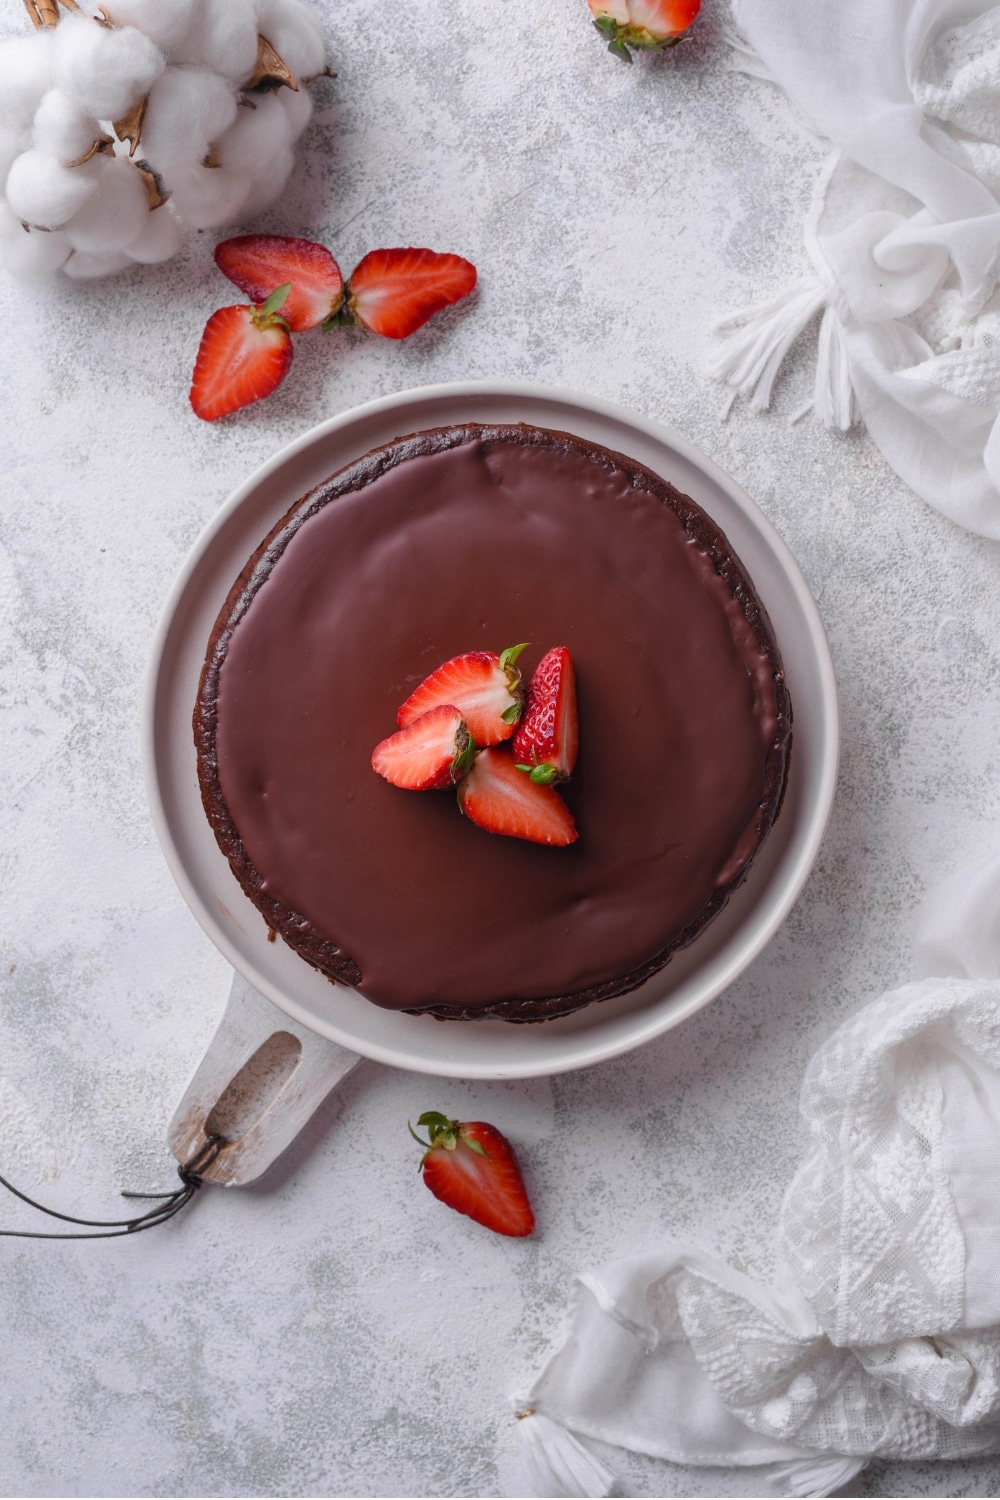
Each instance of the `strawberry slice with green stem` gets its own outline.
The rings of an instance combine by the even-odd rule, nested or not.
[[[288,325],[279,312],[291,288],[286,284],[274,290],[260,307],[238,306],[223,308],[214,313],[206,325],[196,359],[189,399],[195,414],[207,422],[217,420],[270,394],[281,383],[292,361],[293,349]]]
[[[425,1141],[409,1126],[410,1133],[425,1150],[420,1165],[425,1184],[440,1201],[496,1233],[512,1237],[527,1237],[536,1225],[518,1162],[510,1142],[494,1126],[482,1121],[464,1122],[449,1119],[441,1112],[429,1111],[420,1115],[418,1125],[427,1128],[429,1139]]]
[[[461,811],[475,824],[486,831],[550,846],[566,846],[575,842],[579,837],[571,811],[554,787],[534,781],[519,770],[507,747],[493,747],[479,751],[472,766],[458,786],[458,800]]]
[[[576,762],[579,740],[575,673],[569,649],[555,646],[539,662],[529,685],[525,709],[513,739],[513,753],[519,769],[528,774],[533,781],[544,784],[566,779],[571,776]]]
[[[465,653],[446,662],[429,675],[399,709],[396,722],[404,728],[420,715],[442,704],[455,705],[464,715],[470,733],[478,746],[494,745],[511,737],[522,711],[523,697],[520,674],[515,663],[528,643],[522,643],[499,654],[480,651]]]
[[[442,705],[416,718],[407,726],[377,745],[372,755],[372,768],[394,786],[413,791],[439,790],[452,786],[465,774],[475,755],[476,748],[460,711],[451,705]]]
[[[213,255],[219,269],[255,303],[263,302],[275,287],[288,283],[290,291],[282,311],[291,332],[303,332],[338,314],[343,301],[343,278],[336,260],[324,245],[301,238],[263,234],[235,237],[219,243]]]
[[[476,285],[477,275],[475,267],[461,256],[412,247],[375,250],[366,255],[348,278],[346,305],[324,325],[328,327],[340,322],[353,322],[369,331],[394,339],[407,338],[439,311],[469,295]]]
[[[629,64],[633,61],[629,48],[635,47],[640,50],[666,50],[687,39],[687,32],[700,10],[701,0],[589,0],[594,26],[607,42],[611,53]]]

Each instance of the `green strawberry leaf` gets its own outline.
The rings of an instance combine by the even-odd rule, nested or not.
[[[277,312],[284,304],[292,289],[292,283],[289,282],[275,289],[268,297],[260,309],[261,314],[268,316]]]
[[[542,785],[550,784],[558,778],[559,772],[555,766],[544,764],[533,767],[530,771],[530,778],[532,782]]]
[[[525,650],[530,643],[525,642],[506,649],[501,653],[499,660],[499,667],[506,672],[509,668],[513,667],[521,653]]]
[[[328,332],[337,327],[356,327],[356,321],[343,299],[338,308],[330,313],[322,322],[321,327],[324,332]]]
[[[450,766],[450,773],[453,781],[458,782],[465,776],[471,767],[478,752],[478,748],[471,737],[466,746],[461,750],[457,752]]]
[[[418,1124],[427,1128],[429,1137],[429,1150],[439,1146],[453,1151],[458,1143],[458,1134],[459,1122],[451,1119],[438,1111],[429,1111],[419,1115]],[[411,1127],[411,1134],[415,1134]]]

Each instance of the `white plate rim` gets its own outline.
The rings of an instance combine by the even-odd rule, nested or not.
[[[142,758],[150,814],[168,867],[195,917],[221,952],[255,987],[300,1024],[377,1061],[413,1071],[456,1077],[506,1078],[544,1076],[599,1063],[643,1045],[702,1009],[738,978],[768,944],[798,898],[818,854],[832,808],[839,763],[840,725],[835,673],[822,619],[799,565],[779,533],[742,487],[723,469],[680,434],[617,403],[576,390],[534,382],[482,379],[411,388],[372,400],[333,416],[287,443],[250,474],[226,499],[197,537],[167,596],[151,645],[142,696]],[[448,1058],[415,1056],[405,1045],[360,1040],[332,1018],[323,1018],[269,981],[230,937],[206,902],[177,848],[160,778],[158,696],[164,661],[194,577],[242,505],[295,458],[332,437],[385,414],[404,413],[410,407],[467,402],[471,408],[466,421],[489,421],[478,407],[491,402],[514,401],[561,407],[630,429],[685,459],[738,508],[773,556],[801,614],[814,656],[817,696],[824,710],[807,829],[797,831],[798,847],[764,921],[751,922],[730,961],[718,968],[712,982],[675,1005],[654,1000],[634,1016],[626,1034],[587,1042],[574,1035],[555,1057],[547,1046],[544,1058],[497,1066],[485,1045],[482,1059],[464,1058],[454,1066]],[[481,1032],[498,1023],[443,1023],[448,1029],[473,1027]],[[544,1022],[547,1034],[561,1022]],[[535,1026],[515,1030],[538,1033]]]

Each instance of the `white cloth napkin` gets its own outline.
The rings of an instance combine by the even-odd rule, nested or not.
[[[711,367],[759,410],[768,405],[775,376],[790,345],[820,313],[814,411],[829,426],[846,429],[859,414],[892,467],[923,498],[959,525],[1000,539],[1000,301],[995,292],[1000,269],[1000,5],[975,0],[734,0],[734,15],[748,46],[736,42],[737,67],[778,82],[817,132],[837,148],[820,175],[804,234],[810,269],[775,297],[726,318],[717,326],[729,336]]]
[[[521,1422],[525,1461],[536,1496],[607,1495],[614,1477],[571,1433],[689,1465],[759,1465],[760,1494],[822,1496],[848,1482],[869,1458],[944,1459],[1000,1452],[1000,856],[938,890],[918,918],[918,971],[926,976],[880,997],[839,1028],[806,1069],[801,1105],[809,1145],[783,1202],[777,1235],[782,1272],[775,1286],[762,1286],[694,1247],[675,1244],[580,1275],[571,1307],[568,1337],[518,1405],[533,1413]]]

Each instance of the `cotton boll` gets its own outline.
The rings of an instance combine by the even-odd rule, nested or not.
[[[151,89],[142,131],[142,155],[173,189],[177,173],[201,163],[212,145],[235,120],[237,101],[230,85],[216,74],[201,68],[169,66]]]
[[[109,252],[97,253],[74,251],[62,268],[69,278],[81,280],[94,279],[110,275],[127,268],[134,263],[122,252]]]
[[[86,153],[103,132],[98,118],[83,111],[58,89],[51,89],[44,96],[35,115],[32,131],[32,141],[35,148],[45,154],[66,162],[77,160]]]
[[[49,279],[55,275],[71,253],[71,246],[61,233],[36,230],[27,231],[6,203],[0,202],[0,264],[17,280],[34,281]]]
[[[236,82],[243,82],[252,74],[256,60],[258,44],[257,5],[254,0],[201,0],[183,42],[176,48],[172,61],[205,66]]]
[[[114,24],[121,26],[134,26],[146,35],[169,57],[182,42],[190,27],[195,10],[196,0],[106,0],[101,1]]]
[[[27,223],[45,228],[59,228],[80,209],[96,187],[96,179],[84,167],[68,168],[52,157],[35,150],[30,150],[21,154],[13,163],[8,174],[5,191],[10,207],[17,217]]]
[[[290,139],[288,119],[276,95],[261,95],[255,102],[256,108],[239,107],[235,122],[215,143],[217,156],[223,168],[230,171],[242,172],[255,177],[266,172],[271,162],[289,147]]]
[[[65,94],[83,109],[103,119],[114,120],[124,115],[145,95],[164,69],[165,59],[154,43],[135,27],[108,29],[85,17],[71,15],[62,19],[55,29],[55,81]]]
[[[27,233],[22,230],[23,242],[5,243],[0,251],[0,261],[9,274],[18,280],[27,282],[44,281],[53,278],[64,265],[72,252],[72,248],[62,233],[33,230]]]
[[[231,222],[239,214],[251,184],[247,174],[229,172],[222,168],[209,168],[197,165],[186,169],[171,180],[171,202],[183,222],[196,229],[213,228]]]
[[[177,218],[171,210],[169,204],[164,204],[149,213],[144,227],[138,237],[128,245],[127,254],[130,260],[146,264],[160,263],[169,259],[179,251],[183,242],[183,230]]]
[[[326,59],[326,44],[321,22],[314,8],[302,0],[262,0],[258,20],[259,29],[282,58],[299,81],[322,72]]]
[[[16,240],[22,236],[27,237],[27,232],[22,223],[13,212],[7,203],[0,199],[0,249],[5,248],[8,242]]]
[[[308,91],[303,87],[296,93],[283,88],[274,96],[284,112],[289,123],[290,139],[293,143],[303,132],[311,119],[313,111],[313,101]]]
[[[52,85],[55,44],[55,35],[53,30],[37,30],[30,36],[20,37],[0,43],[0,122],[12,129],[27,132],[42,98]]]
[[[17,158],[25,149],[28,143],[27,138],[21,133],[0,126],[0,194],[4,189],[4,185],[11,166]]]
[[[141,233],[149,214],[149,201],[143,181],[134,165],[124,157],[103,157],[94,160],[97,188],[83,206],[64,226],[64,232],[76,250],[94,253],[124,250]]]
[[[287,148],[269,167],[266,174],[254,180],[247,196],[240,208],[240,222],[244,224],[272,205],[280,195],[295,164],[295,159],[291,147]]]

